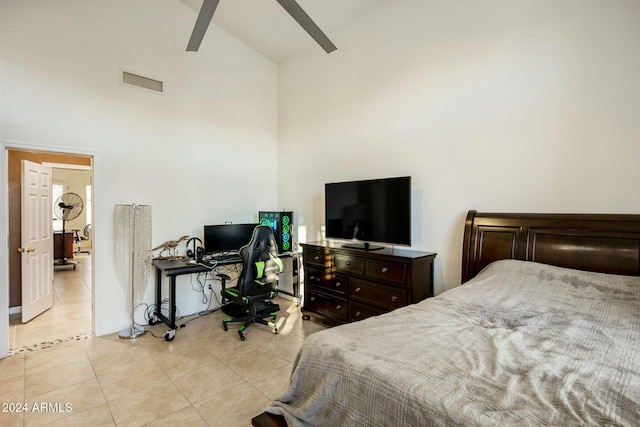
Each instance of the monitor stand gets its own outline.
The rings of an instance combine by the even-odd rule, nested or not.
[[[372,251],[384,249],[384,246],[373,246],[368,243],[364,242],[366,243],[359,244],[355,243],[351,244],[344,244],[343,247],[346,248],[353,249],[357,249],[367,251]]]

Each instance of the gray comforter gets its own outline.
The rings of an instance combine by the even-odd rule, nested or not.
[[[640,426],[640,278],[592,273],[527,262],[509,260],[494,263],[470,282],[433,298],[380,316],[318,332],[306,340],[299,354],[288,391],[265,411],[284,416],[289,426],[418,426],[441,425],[481,426],[598,425]]]

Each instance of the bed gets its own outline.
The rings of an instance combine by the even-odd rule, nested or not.
[[[255,426],[348,426],[503,425],[638,425],[640,411],[640,215],[534,214],[494,214],[469,211],[465,225],[462,262],[462,285],[430,299],[375,317],[319,332],[308,337],[298,355],[288,391],[252,421]]]

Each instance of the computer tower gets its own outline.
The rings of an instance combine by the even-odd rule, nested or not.
[[[270,211],[259,211],[259,223],[262,225],[267,225],[272,228],[278,247],[278,253],[292,252],[293,248],[293,211],[282,211],[278,212]]]

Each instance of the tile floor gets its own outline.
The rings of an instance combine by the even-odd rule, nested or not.
[[[91,263],[91,256],[84,254],[74,256],[74,261],[79,262],[75,270],[68,267],[56,270],[54,274],[54,303],[53,307],[26,324],[21,324],[21,314],[14,314],[10,316],[9,344],[10,354],[41,348],[69,338],[89,334],[92,330]]]
[[[276,336],[264,325],[252,325],[246,332],[246,340],[241,343],[236,332],[238,326],[231,326],[226,333],[221,326],[222,313],[218,312],[188,321],[185,328],[178,331],[173,342],[166,342],[162,337],[167,327],[163,324],[147,327],[148,333],[133,340],[119,338],[117,333],[99,337],[90,335],[91,300],[88,276],[88,263],[81,263],[77,271],[56,272],[55,283],[56,301],[52,309],[32,321],[33,328],[11,321],[12,355],[0,361],[0,404],[0,426],[168,426],[177,425],[221,427],[250,426],[251,418],[260,413],[269,402],[285,391],[294,359],[305,337],[325,327],[312,321],[302,321],[300,309],[288,300],[278,299],[281,306],[278,322],[280,333]],[[18,408],[26,408],[27,412],[18,412]]]

